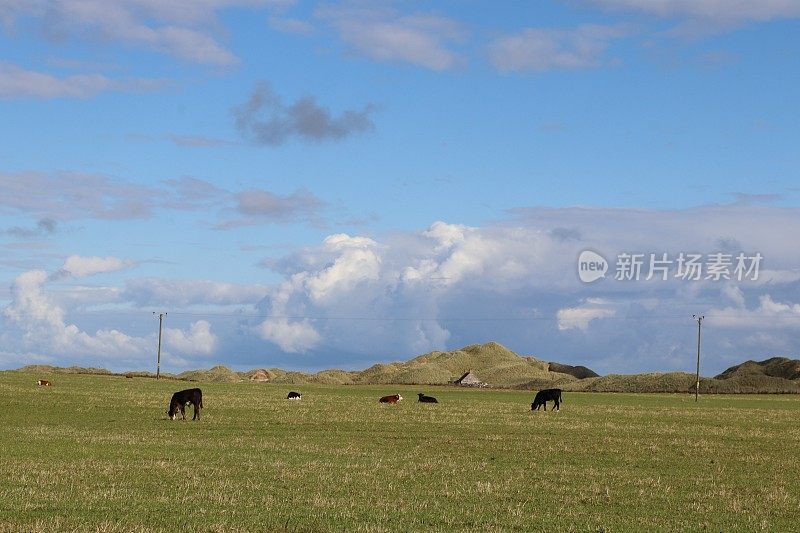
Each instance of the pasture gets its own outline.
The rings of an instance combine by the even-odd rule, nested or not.
[[[800,523],[800,398],[796,396],[704,396],[697,405],[691,395],[565,393],[561,412],[530,412],[533,393],[415,386],[293,386],[246,383],[195,383],[81,375],[40,375],[0,371],[0,531],[418,531],[422,530],[573,531],[791,531]],[[201,422],[168,421],[165,414],[172,392],[194,386],[202,387],[205,408]],[[377,398],[398,391],[406,399],[396,405],[380,405]],[[417,404],[418,391],[438,397],[439,404]],[[302,402],[283,399],[291,388],[303,392]],[[51,379],[53,387],[36,387],[36,379]]]

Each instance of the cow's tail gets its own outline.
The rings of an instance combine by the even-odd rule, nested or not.
[[[201,409],[204,408],[202,396],[202,394],[200,398],[199,406]]]

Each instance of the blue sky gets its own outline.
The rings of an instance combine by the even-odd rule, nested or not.
[[[151,311],[168,311],[164,366],[171,371],[220,363],[235,367],[352,368],[492,339],[544,359],[589,365],[600,372],[693,369],[694,312],[708,315],[704,369],[711,374],[749,357],[796,356],[800,345],[800,254],[793,238],[800,229],[800,159],[796,87],[800,84],[799,3],[788,0],[573,0],[530,2],[308,2],[288,0],[157,1],[153,0],[0,0],[0,280],[0,366],[10,368],[37,362],[96,365],[116,369],[152,367],[156,327]],[[614,280],[615,260],[621,252],[649,254],[762,254],[758,279],[722,279]],[[610,262],[607,278],[588,284],[578,278],[577,256],[588,248]]]

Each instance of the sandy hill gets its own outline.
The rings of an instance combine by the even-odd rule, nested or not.
[[[796,380],[800,379],[800,360],[795,360],[784,357],[774,357],[758,362],[750,360],[735,366],[729,368],[714,378],[719,379],[738,379],[757,376],[764,376],[784,379],[789,380]]]
[[[532,390],[557,387],[569,391],[602,392],[667,392],[686,393],[695,391],[695,374],[683,372],[649,373],[628,375],[616,374],[601,376],[583,366],[572,366],[519,355],[494,341],[484,344],[477,344],[451,351],[436,351],[421,355],[408,361],[374,365],[362,371],[326,370],[316,373],[290,371],[274,368],[237,372],[221,365],[205,370],[190,370],[177,375],[162,374],[162,378],[207,382],[257,382],[299,385],[311,383],[320,384],[401,384],[442,385],[450,383],[469,369],[480,380],[493,387]],[[730,368],[713,378],[701,378],[700,393],[712,393],[800,393],[800,361],[783,357],[773,357],[760,362],[748,361]],[[76,367],[62,368],[45,365],[28,365],[19,371],[40,374],[94,374],[120,376],[105,369]],[[151,372],[128,372],[124,374],[139,377],[155,377]]]
[[[532,382],[543,383],[566,382],[578,379],[566,373],[550,371],[550,364],[533,357],[523,357],[496,342],[490,342],[485,344],[477,344],[451,351],[436,351],[421,355],[406,362],[399,362],[375,365],[355,375],[353,382],[375,384],[381,383],[434,384],[445,384],[454,380],[469,370],[482,381],[496,387],[513,387]]]

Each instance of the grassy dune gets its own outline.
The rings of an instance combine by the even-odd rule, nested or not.
[[[800,424],[800,399],[795,396],[707,396],[696,405],[690,395],[566,393],[562,412],[530,412],[531,393],[432,387],[423,390],[440,398],[440,405],[417,404],[412,396],[422,388],[403,386],[304,385],[302,402],[284,401],[289,385],[213,382],[202,383],[206,408],[201,422],[169,422],[165,416],[169,395],[187,383],[101,376],[1,372],[0,447],[0,531],[343,531],[495,530],[618,531],[792,531],[800,521]],[[378,405],[377,397],[397,391],[407,398],[397,406]],[[35,387],[38,378],[53,379],[53,388]]]

